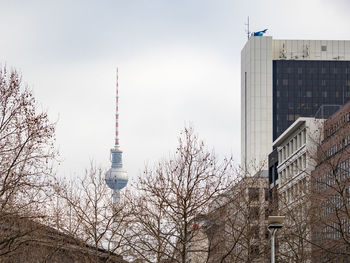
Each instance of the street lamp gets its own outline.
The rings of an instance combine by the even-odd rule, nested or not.
[[[276,231],[281,228],[283,227],[283,223],[285,218],[285,216],[269,216],[268,219],[268,229],[271,235],[271,263],[275,263],[275,243],[274,239]]]

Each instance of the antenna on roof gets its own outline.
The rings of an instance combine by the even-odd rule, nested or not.
[[[248,40],[249,40],[251,34],[249,26],[249,17],[248,15],[247,22],[245,25],[247,26],[247,27],[246,31]]]

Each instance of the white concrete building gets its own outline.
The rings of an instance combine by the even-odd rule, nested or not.
[[[299,196],[304,194],[306,190],[305,186],[307,185],[310,179],[311,173],[314,170],[316,163],[313,157],[316,155],[317,146],[321,144],[322,136],[322,124],[325,120],[321,119],[309,118],[301,117],[292,124],[277,140],[273,142],[273,146],[277,147],[278,155],[278,165],[277,170],[279,175],[278,188],[278,192],[288,204],[291,204],[298,199]]]
[[[333,76],[344,71],[345,76],[350,76],[350,41],[322,40],[276,40],[269,36],[252,36],[248,41],[241,52],[241,164],[248,166],[254,165],[259,169],[267,169],[267,156],[272,150],[272,142],[290,125],[299,117],[313,117],[321,104],[343,104],[350,99],[350,85],[347,81],[347,77],[341,82],[334,83],[335,89],[333,85]],[[313,69],[317,74],[313,75]],[[331,93],[328,88],[335,92]],[[336,94],[333,99],[332,94]],[[250,170],[253,175],[255,172]]]
[[[311,201],[309,196],[310,192],[311,172],[314,170],[316,163],[315,159],[317,147],[321,142],[323,134],[322,127],[323,119],[307,118],[299,118],[283,133],[278,138],[272,145],[277,148],[278,154],[278,164],[277,168],[279,176],[278,187],[278,191],[279,213],[286,216],[285,228],[283,236],[287,239],[280,242],[280,254],[285,262],[311,262],[311,244],[305,240],[311,241],[310,210]]]

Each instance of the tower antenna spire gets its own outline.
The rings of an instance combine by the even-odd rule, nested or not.
[[[115,117],[116,117],[115,135],[115,149],[119,149],[119,87],[118,66],[116,69],[116,113]]]

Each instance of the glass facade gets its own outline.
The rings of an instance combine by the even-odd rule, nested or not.
[[[278,164],[278,154],[277,149],[274,149],[268,156],[269,177],[269,184],[276,184],[276,182],[278,179],[278,174],[277,170]]]
[[[314,117],[316,113],[322,105],[328,104],[337,105],[343,105],[350,100],[350,61],[312,61],[290,60],[275,60],[273,63],[273,140],[277,139],[298,117]]]

